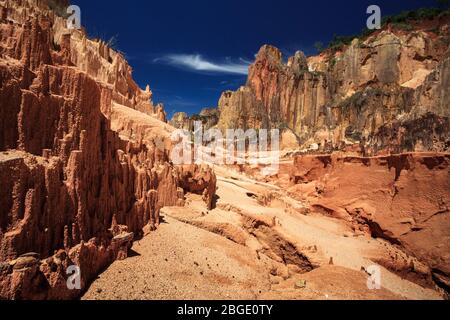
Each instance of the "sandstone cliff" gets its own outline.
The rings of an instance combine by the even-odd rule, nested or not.
[[[150,89],[141,90],[132,79],[130,67],[122,55],[107,47],[104,42],[89,40],[83,30],[67,30],[64,18],[57,14],[57,8],[64,8],[66,1],[0,0],[0,179],[2,186],[0,193],[0,299],[61,299],[78,297],[82,291],[67,289],[67,266],[78,265],[81,269],[82,290],[104,268],[116,259],[125,258],[132,240],[142,235],[145,229],[151,230],[159,224],[159,210],[164,206],[183,206],[186,192],[200,193],[211,209],[215,190],[215,177],[209,168],[193,166],[178,169],[168,162],[170,129],[165,123],[165,113],[161,106],[152,106]]]
[[[306,58],[302,52],[298,52],[285,63],[279,50],[267,44],[261,48],[254,63],[250,66],[247,84],[235,92],[230,91],[223,93],[218,104],[220,113],[218,128],[279,128],[292,130],[298,137],[301,148],[307,149],[314,144],[322,151],[343,150],[355,144],[362,153],[375,154],[386,152],[421,151],[444,151],[449,149],[449,107],[450,77],[449,27],[450,15],[447,11],[430,21],[413,23],[413,31],[404,31],[389,25],[367,37],[353,40],[350,44],[337,50],[328,50],[317,56]]]

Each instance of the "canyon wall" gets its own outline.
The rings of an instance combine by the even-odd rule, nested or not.
[[[374,154],[410,151],[446,151],[450,147],[449,132],[449,106],[450,78],[449,27],[450,15],[447,11],[432,20],[413,22],[413,31],[405,31],[389,25],[365,38],[357,39],[337,50],[326,50],[320,55],[307,58],[299,51],[284,64],[280,49],[266,45],[261,48],[254,63],[250,66],[247,84],[234,92],[228,91],[223,93],[218,104],[220,115],[218,127],[222,129],[233,128],[279,128],[294,132],[298,138],[301,149],[307,149],[312,145],[318,145],[320,151],[344,150],[356,145],[359,153]]]
[[[309,203],[310,212],[328,216],[346,221],[357,232],[367,233],[376,238],[382,238],[399,247],[411,256],[415,257],[427,267],[425,269],[414,265],[381,261],[377,262],[407,278],[414,280],[423,285],[430,282],[427,278],[431,279],[438,285],[449,292],[450,286],[450,218],[450,153],[406,153],[404,154],[373,157],[362,157],[339,155],[312,155],[296,157],[290,174],[293,185],[288,189],[291,194]]]
[[[425,286],[439,286],[448,292],[450,287],[449,229],[450,178],[449,174],[450,122],[450,33],[448,11],[432,19],[411,22],[412,30],[406,31],[389,24],[368,36],[353,40],[350,44],[327,50],[319,55],[307,58],[302,52],[298,52],[285,63],[280,50],[267,44],[261,48],[249,70],[247,83],[236,91],[223,92],[218,105],[220,116],[217,127],[223,130],[230,128],[282,128],[281,149],[290,151],[285,154],[294,158],[293,164],[286,160],[281,163],[280,172],[272,177],[261,177],[257,171],[246,168],[241,170],[263,181],[276,183],[305,204],[307,213],[324,215],[346,221],[355,231],[388,241],[421,262],[426,268],[403,261],[396,262],[376,261],[402,276]]]
[[[56,13],[64,11],[67,1],[20,0],[0,1],[0,180],[2,184],[0,191],[0,299],[65,299],[77,297],[97,274],[116,259],[124,259],[133,239],[142,236],[145,230],[152,230],[160,224],[159,211],[163,206],[183,206],[186,192],[200,193],[211,209],[215,191],[215,176],[209,168],[195,166],[175,167],[169,163],[170,131],[166,126],[164,109],[151,103],[151,89],[141,90],[132,79],[130,67],[122,55],[109,48],[104,42],[89,40],[83,30],[68,30],[64,18]],[[81,290],[69,290],[66,284],[68,276],[66,270],[71,265],[78,265],[81,270]]]

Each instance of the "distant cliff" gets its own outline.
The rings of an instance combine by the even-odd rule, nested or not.
[[[169,124],[178,129],[182,129],[190,131],[194,130],[194,122],[198,121],[202,123],[204,130],[207,130],[217,125],[219,118],[219,113],[218,109],[214,108],[203,108],[200,113],[195,115],[189,116],[184,112],[178,112],[174,114],[172,118],[169,122]]]
[[[256,60],[250,67],[247,84],[235,92],[228,91],[223,93],[218,104],[220,115],[218,128],[280,128],[295,132],[301,148],[308,148],[313,145],[321,151],[343,150],[350,149],[369,154],[410,151],[446,151],[450,149],[449,127],[450,57],[449,46],[450,42],[449,27],[450,15],[448,11],[429,19],[412,22],[408,31],[393,24],[386,24],[382,30],[325,51],[319,55],[307,58],[302,52],[298,52],[285,64],[278,49],[268,45],[263,46],[257,55]]]
[[[67,1],[27,0],[1,0],[0,6],[0,180],[2,185],[0,189],[0,299],[65,299],[78,297],[82,291],[69,289],[66,284],[68,267],[75,264],[81,268],[81,289],[83,290],[96,275],[116,259],[124,259],[134,237],[142,235],[144,229],[151,230],[159,225],[159,210],[164,206],[184,206],[184,194],[191,191],[202,195],[210,209],[215,191],[215,176],[210,169],[196,166],[176,167],[169,163],[171,127],[165,123],[165,114],[161,106],[153,106],[150,89],[141,90],[132,78],[130,66],[121,54],[111,49],[103,42],[89,39],[83,30],[70,30],[66,28],[66,20],[62,17]]]

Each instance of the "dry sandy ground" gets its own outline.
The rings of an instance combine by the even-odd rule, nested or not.
[[[367,269],[374,264],[370,257],[390,257],[392,253],[403,254],[384,240],[374,239],[362,234],[355,234],[341,221],[319,215],[302,215],[304,204],[292,199],[279,187],[254,181],[229,169],[215,168],[218,179],[218,199],[216,209],[208,211],[198,195],[188,195],[186,208],[164,208],[162,212],[165,222],[154,232],[134,244],[132,256],[124,261],[116,261],[90,287],[82,299],[441,299],[441,295],[435,291],[410,282],[381,267],[381,290],[369,290],[367,286]]]

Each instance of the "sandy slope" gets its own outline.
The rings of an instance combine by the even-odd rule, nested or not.
[[[399,251],[386,242],[361,235],[352,234],[350,229],[339,220],[317,215],[301,215],[303,204],[288,197],[281,188],[255,181],[227,169],[215,168],[218,175],[218,198],[216,210],[208,211],[198,195],[188,195],[186,208],[163,208],[162,213],[166,220],[158,229],[133,245],[133,256],[124,261],[117,261],[92,284],[82,299],[308,299],[439,299],[441,295],[430,289],[425,289],[382,268],[382,290],[369,290],[366,283],[368,276],[364,270],[374,264],[369,257],[388,255],[393,251]],[[272,194],[268,202],[267,194]]]

